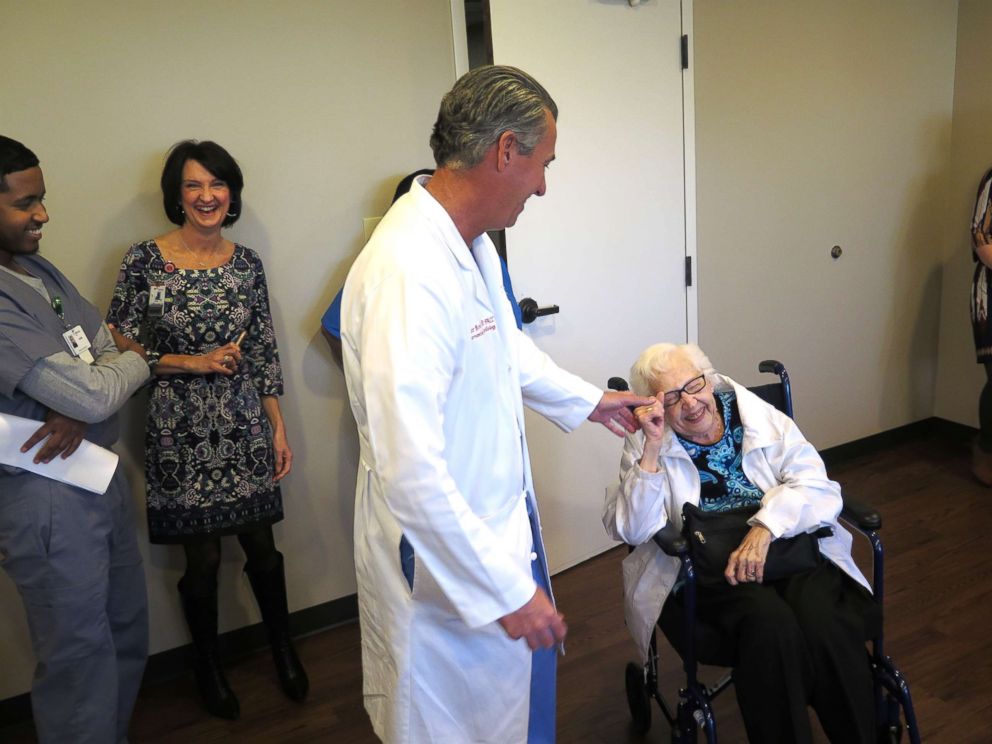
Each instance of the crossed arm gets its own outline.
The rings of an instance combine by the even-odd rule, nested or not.
[[[93,348],[95,363],[90,365],[64,351],[39,359],[18,384],[20,391],[49,408],[44,424],[20,447],[26,453],[39,443],[43,443],[34,457],[35,464],[48,463],[60,455],[64,459],[72,455],[82,441],[88,424],[103,421],[117,411],[145,381],[149,374],[143,347],[130,340],[120,350],[107,326],[101,326],[94,340]]]

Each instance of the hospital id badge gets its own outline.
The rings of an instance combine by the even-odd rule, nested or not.
[[[94,358],[90,352],[91,344],[81,326],[77,325],[63,333],[63,338],[73,356],[77,357],[89,364],[94,363]]]
[[[166,298],[166,288],[164,284],[150,285],[149,291],[148,310],[148,315],[152,317],[162,317],[164,314]]]

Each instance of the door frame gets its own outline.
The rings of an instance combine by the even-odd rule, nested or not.
[[[699,267],[697,250],[695,143],[693,0],[680,0],[682,34],[688,38],[688,67],[682,74],[683,147],[684,169],[684,217],[685,239],[684,256],[691,261],[692,270],[691,285],[687,286],[685,295],[686,339],[692,343],[698,343],[698,301]],[[456,80],[469,70],[464,0],[450,0],[450,9],[453,56],[453,67]]]

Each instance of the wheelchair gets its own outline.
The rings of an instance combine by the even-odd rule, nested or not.
[[[680,625],[663,628],[663,632],[681,657],[686,679],[674,707],[659,691],[657,624],[651,638],[648,661],[643,665],[633,662],[627,664],[625,672],[625,689],[633,726],[638,733],[646,733],[651,726],[652,700],[656,702],[671,729],[671,743],[676,744],[695,744],[700,728],[704,733],[707,744],[718,744],[717,731],[711,701],[733,683],[730,672],[708,687],[697,676],[697,644],[715,643],[716,631],[697,623],[695,618],[696,578],[688,542],[673,525],[668,524],[651,538],[665,554],[681,559],[685,578],[683,595],[684,616]],[[884,651],[882,623],[884,551],[878,533],[881,527],[881,516],[869,506],[844,495],[841,519],[869,540],[873,556],[872,586],[878,609],[878,616],[866,641],[870,641],[869,660],[873,678],[878,741],[893,744],[900,743],[904,730],[912,744],[919,744],[920,739],[909,687],[902,675]],[[793,418],[791,383],[785,367],[779,361],[767,360],[759,364],[759,372],[776,374],[780,380],[748,388],[766,402]],[[614,377],[609,380],[608,387],[615,390],[629,390],[624,378]]]

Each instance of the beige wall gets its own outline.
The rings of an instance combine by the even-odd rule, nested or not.
[[[940,0],[902,2],[851,0],[696,0],[694,12],[699,293],[699,340],[719,368],[753,383],[758,359],[773,356],[787,363],[795,381],[798,420],[813,442],[823,448],[932,416],[940,301],[942,229],[950,139],[957,3]],[[835,262],[828,254],[835,243],[843,246],[843,257]]]
[[[400,175],[433,162],[426,142],[440,97],[454,80],[449,0],[362,2],[117,2],[113,1],[16,3],[0,0],[4,37],[0,100],[0,132],[28,143],[43,161],[51,217],[42,248],[100,307],[106,307],[121,256],[130,243],[166,231],[157,184],[164,150],[180,138],[217,139],[239,159],[246,176],[244,215],[229,235],[258,251],[266,265],[287,385],[282,404],[297,462],[284,487],[287,519],[276,528],[277,541],[287,556],[292,611],[353,593],[352,509],[357,450],[343,380],[319,334],[319,320],[362,242],[362,217],[382,214]],[[144,524],[140,527],[151,604],[153,653],[188,642],[174,591],[183,565],[178,548],[149,547]],[[5,575],[0,574],[0,699],[28,690],[33,665],[17,593]],[[258,615],[240,570],[244,558],[234,540],[225,541],[220,622],[224,630],[257,621]],[[131,404],[123,447],[141,509],[141,405]]]
[[[989,43],[989,35],[992,31],[992,5],[984,0],[961,0],[959,14],[954,101],[954,117],[947,197],[947,224],[943,265],[943,283],[939,357],[935,415],[972,426],[977,426],[977,399],[985,377],[984,371],[976,364],[968,308],[968,300],[974,266],[971,257],[969,229],[979,179],[992,164],[992,48]]]

